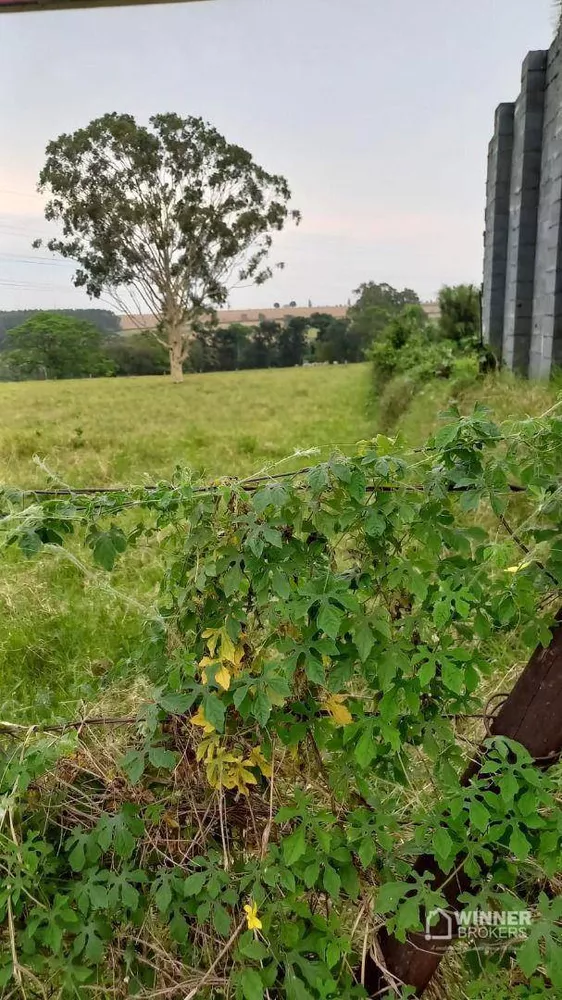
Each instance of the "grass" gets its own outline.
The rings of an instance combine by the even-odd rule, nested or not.
[[[349,451],[357,441],[376,432],[375,419],[369,405],[369,374],[365,365],[192,375],[179,387],[160,377],[0,384],[0,484],[38,488],[49,484],[46,474],[33,460],[35,453],[60,480],[75,486],[133,483],[170,477],[177,464],[193,467],[204,476],[245,475],[282,462],[296,450],[320,446],[324,455],[337,446]],[[144,614],[107,589],[107,574],[86,575],[61,555],[47,553],[30,563],[11,549],[4,552],[0,574],[0,718],[31,720],[68,716],[135,671],[130,659],[142,633]],[[134,597],[150,611],[157,603],[159,563],[155,550],[145,547],[130,551],[110,580],[117,593]],[[308,458],[293,458],[293,467],[307,464]]]
[[[347,450],[372,430],[373,422],[368,406],[368,366],[352,365],[202,374],[188,376],[182,385],[172,385],[166,377],[15,383],[0,385],[0,482],[21,486],[45,485],[45,474],[32,461],[37,453],[62,480],[76,486],[139,482],[156,477],[169,477],[178,463],[209,476],[248,474],[266,465],[281,461],[298,449],[340,446]]]
[[[529,382],[506,372],[477,378],[469,371],[457,378],[435,380],[424,385],[412,398],[395,423],[393,433],[399,430],[408,442],[415,445],[426,440],[438,424],[440,412],[446,410],[451,403],[456,403],[464,414],[470,412],[477,401],[483,402],[492,409],[495,420],[499,422],[513,418],[522,420],[526,416],[536,417],[550,409],[556,402],[558,393],[556,384],[545,382]]]

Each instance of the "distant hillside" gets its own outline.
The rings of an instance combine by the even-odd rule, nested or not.
[[[120,331],[120,318],[110,310],[91,308],[93,309],[53,309],[47,311],[74,317],[79,320],[89,321],[105,333],[114,333]],[[1,350],[7,331],[17,327],[44,310],[29,310],[0,311],[0,348]]]

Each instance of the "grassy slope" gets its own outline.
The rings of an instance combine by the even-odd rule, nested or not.
[[[20,486],[45,486],[46,476],[31,460],[36,451],[63,481],[77,485],[140,482],[147,478],[170,476],[176,464],[190,465],[210,476],[250,473],[280,461],[299,447],[323,446],[323,454],[337,446],[350,449],[359,440],[376,431],[368,407],[368,367],[360,365],[189,376],[180,387],[163,378],[10,384],[0,386],[0,482]],[[107,578],[102,571],[89,578],[61,556],[46,554],[29,563],[11,549],[4,554],[0,574],[0,718],[34,719],[76,711],[77,701],[91,702],[103,680],[111,683],[136,644],[144,615],[103,589]],[[141,548],[131,552],[111,578],[112,585],[150,607],[155,604],[159,565],[153,549]],[[292,464],[307,464],[302,457]]]
[[[440,412],[446,409],[454,401],[464,413],[469,412],[477,401],[483,402],[492,409],[495,420],[501,421],[512,418],[522,419],[527,415],[535,417],[545,412],[557,401],[557,389],[550,383],[541,383],[525,381],[507,373],[480,378],[469,375],[450,380],[436,380],[427,384],[414,398],[399,418],[393,432],[400,431],[409,443],[416,444],[427,439],[438,424]]]

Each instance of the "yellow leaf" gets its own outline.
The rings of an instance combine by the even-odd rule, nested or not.
[[[215,653],[217,644],[219,639],[221,635],[221,629],[207,629],[202,632],[202,637],[207,640],[207,644],[211,657],[213,657]]]
[[[345,695],[331,695],[324,701],[324,706],[329,713],[333,720],[337,725],[344,726],[353,722],[353,718],[349,710],[345,704]]]
[[[216,732],[215,727],[209,722],[205,718],[203,707],[199,706],[197,712],[192,716],[190,720],[193,725],[201,727],[206,735]]]
[[[221,657],[231,662],[234,662],[235,650],[234,643],[224,628],[221,632]]]
[[[506,569],[506,572],[510,573],[515,574],[533,564],[531,560],[525,560],[517,566],[512,566]]]
[[[196,760],[199,762],[204,759],[208,761],[212,760],[220,748],[220,738],[217,733],[202,740],[196,750]]]
[[[223,662],[215,674],[215,681],[223,690],[227,690],[230,688],[231,676],[229,671]]]
[[[272,769],[271,765],[264,756],[260,745],[251,750],[248,760],[242,762],[247,766],[257,767],[266,778],[271,778],[272,774]]]
[[[230,662],[236,667],[240,667],[241,662],[245,654],[245,650],[243,645],[239,645],[235,647],[233,656]]]
[[[199,667],[202,668],[201,673],[201,679],[204,684],[208,683],[208,676],[207,672],[205,668],[208,666],[214,665],[217,661],[210,657],[203,657],[199,663]]]

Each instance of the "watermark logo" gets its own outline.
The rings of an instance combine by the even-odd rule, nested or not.
[[[478,945],[485,947],[500,944],[510,939],[520,939],[527,936],[532,920],[532,914],[530,910],[496,911],[475,910],[451,911],[437,908],[428,912],[425,924],[425,940],[429,942],[449,942],[455,939],[467,940],[474,946]]]

